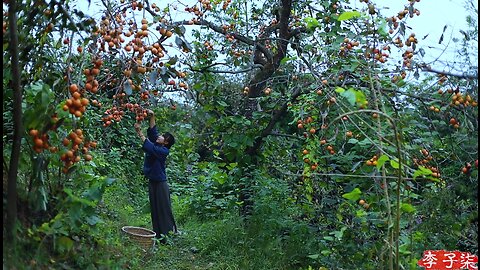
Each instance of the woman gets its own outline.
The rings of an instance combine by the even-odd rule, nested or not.
[[[155,123],[155,116],[152,110],[146,111],[150,117],[149,122],[149,127],[147,130],[147,137],[145,137],[141,130],[141,125],[137,122],[134,127],[142,142],[142,148],[145,153],[145,157],[143,169],[144,176],[149,180],[149,197],[153,230],[160,239],[165,243],[165,238],[170,232],[177,233],[177,228],[172,211],[169,187],[167,181],[165,166],[167,156],[171,147],[175,142],[174,136],[167,132],[160,136]]]

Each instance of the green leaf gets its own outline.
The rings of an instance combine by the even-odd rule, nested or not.
[[[415,207],[410,204],[406,203],[402,203],[401,206],[401,210],[407,213],[412,213],[416,211]]]
[[[413,177],[414,181],[418,176],[427,176],[432,174],[433,172],[429,169],[422,166],[418,166],[420,167],[414,172]]]
[[[176,33],[183,36],[186,32],[186,28],[182,25],[174,27],[174,29],[175,33]]]
[[[356,210],[355,216],[356,214],[356,217],[360,218],[366,216],[367,214],[367,212],[365,210],[361,209],[357,211]]]
[[[411,244],[405,243],[407,244],[400,245],[399,248],[399,252],[400,254],[404,254],[406,255],[411,254],[411,250],[410,252],[408,249],[410,245]]]
[[[349,200],[353,201],[357,201],[362,193],[359,188],[354,188],[351,192],[343,194],[342,197]]]
[[[358,107],[364,104],[366,100],[366,96],[365,95],[362,91],[351,88],[347,90],[344,89],[344,88],[338,87],[334,90],[338,93],[343,97],[345,97],[350,104],[350,105],[354,106],[356,103]]]
[[[285,57],[281,60],[280,64],[282,65],[288,62],[288,61],[295,60],[298,58],[296,57]]]
[[[220,106],[225,107],[227,107],[229,105],[223,101],[219,101],[217,102]]]
[[[173,65],[175,65],[177,63],[178,59],[178,57],[176,56],[172,57],[171,57],[168,62],[168,64]]]
[[[387,29],[387,24],[386,20],[382,20],[379,26],[377,31],[380,35],[384,37],[388,37],[389,35]]]
[[[344,233],[347,228],[348,227],[344,226],[338,231],[334,231],[329,233],[330,235],[334,235],[338,240],[341,240],[343,237]]]
[[[62,252],[68,251],[72,249],[74,244],[74,241],[68,237],[64,236],[60,236],[62,237],[57,238],[57,243],[58,249],[61,253]]]
[[[322,250],[321,253],[322,255],[327,256],[331,254],[333,252],[331,250],[325,249],[326,250]]]
[[[124,91],[126,94],[127,95],[131,95],[132,93],[132,89],[131,85],[128,81],[127,79],[124,83]]]
[[[335,239],[333,237],[329,236],[325,236],[322,238],[328,241],[332,241]]]
[[[89,225],[93,226],[100,222],[101,220],[98,216],[94,215],[87,217],[86,220]]]
[[[310,17],[308,17],[303,20],[306,22],[307,26],[306,26],[308,30],[312,30],[320,25],[317,19]]]
[[[385,162],[389,160],[389,157],[387,155],[383,155],[379,157],[377,161],[377,165],[376,166],[379,171],[380,169],[384,164]]]
[[[350,89],[346,91],[342,93],[341,92],[341,96],[345,97],[352,107],[353,105],[354,107],[356,100],[356,94],[354,89]]]
[[[149,81],[151,85],[155,86],[157,82],[158,72],[158,70],[156,69],[152,71],[149,75]]]
[[[306,257],[313,259],[318,259],[320,255],[321,254],[311,254],[313,255],[309,255]]]
[[[397,160],[390,160],[390,164],[394,169],[398,169],[399,168],[399,164]]]
[[[335,90],[335,92],[339,93],[340,94],[344,93],[346,90],[345,89],[341,87],[337,87]]]
[[[361,15],[361,13],[357,11],[348,11],[343,13],[338,17],[338,21],[342,21],[351,19],[356,17],[360,17]]]
[[[356,140],[358,139],[352,138],[348,140],[348,143],[352,144],[356,144],[360,141]]]
[[[355,91],[355,98],[356,98],[355,100],[357,104],[357,106],[361,106],[361,105],[365,104],[366,100],[366,96],[365,95],[362,91],[358,90],[350,89],[354,91]]]
[[[213,175],[213,179],[219,183],[220,184],[224,184],[226,182],[227,178],[227,177],[226,173],[222,172],[217,172]]]

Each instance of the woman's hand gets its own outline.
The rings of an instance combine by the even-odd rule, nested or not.
[[[134,125],[134,127],[137,132],[141,130],[141,126],[139,122],[136,122]]]
[[[134,127],[136,131],[142,142],[142,143],[144,142],[146,138],[143,134],[141,130],[141,124],[138,122],[137,121],[134,125]]]
[[[147,115],[149,115],[150,116],[149,121],[149,127],[152,128],[155,126],[155,115],[153,110],[149,109],[147,111]]]

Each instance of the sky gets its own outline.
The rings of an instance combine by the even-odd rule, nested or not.
[[[467,25],[466,20],[467,13],[465,8],[466,4],[466,0],[421,0],[415,4],[415,7],[420,10],[421,14],[412,18],[408,18],[407,25],[412,27],[419,41],[417,49],[423,47],[426,53],[422,60],[428,64],[434,63],[435,66],[441,66],[447,63],[451,64],[455,62],[455,51],[459,46],[452,41],[453,36],[461,39],[462,35],[459,30],[466,29]],[[409,2],[406,0],[369,0],[382,10],[384,16],[397,14]],[[101,5],[99,0],[93,0],[88,9],[88,2],[84,0],[78,0],[77,8],[88,14],[98,15]],[[167,3],[173,3],[178,2],[173,0],[161,0],[154,1],[150,0],[149,3],[156,3],[161,7],[166,6]],[[366,5],[357,1],[359,0],[353,0],[351,6],[360,9]],[[182,3],[191,5],[199,1],[194,0],[181,0]],[[438,44],[445,25],[446,27],[442,44]],[[478,1],[473,1],[477,9],[478,11]],[[477,47],[477,54],[473,57],[478,59],[478,44]],[[456,63],[457,66],[461,66],[461,63]],[[472,14],[476,17],[476,14]]]
[[[464,36],[458,31],[467,29],[466,16],[467,18],[466,4],[466,0],[422,0],[414,5],[420,11],[420,15],[407,20],[407,24],[413,28],[417,38],[419,39],[419,47],[424,47],[426,54],[423,60],[428,64],[437,59],[440,61],[436,65],[446,62],[451,63],[455,61],[455,50],[459,48],[452,40],[453,37],[461,38]],[[385,1],[377,0],[375,3],[382,7],[381,3],[385,3],[385,6],[389,6],[391,10],[398,11],[403,7],[406,1],[395,0],[389,1]],[[442,43],[438,44],[445,25],[446,27]],[[474,1],[477,9],[478,11],[478,1]],[[478,58],[478,45],[476,58]],[[470,14],[477,18],[476,14]]]

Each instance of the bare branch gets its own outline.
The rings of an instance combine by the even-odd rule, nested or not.
[[[476,75],[472,74],[466,74],[468,73],[461,74],[457,74],[445,71],[442,71],[431,68],[431,66],[424,64],[419,65],[419,66],[422,70],[423,71],[430,72],[443,75],[448,76],[454,77],[462,79],[478,79],[478,71]]]

